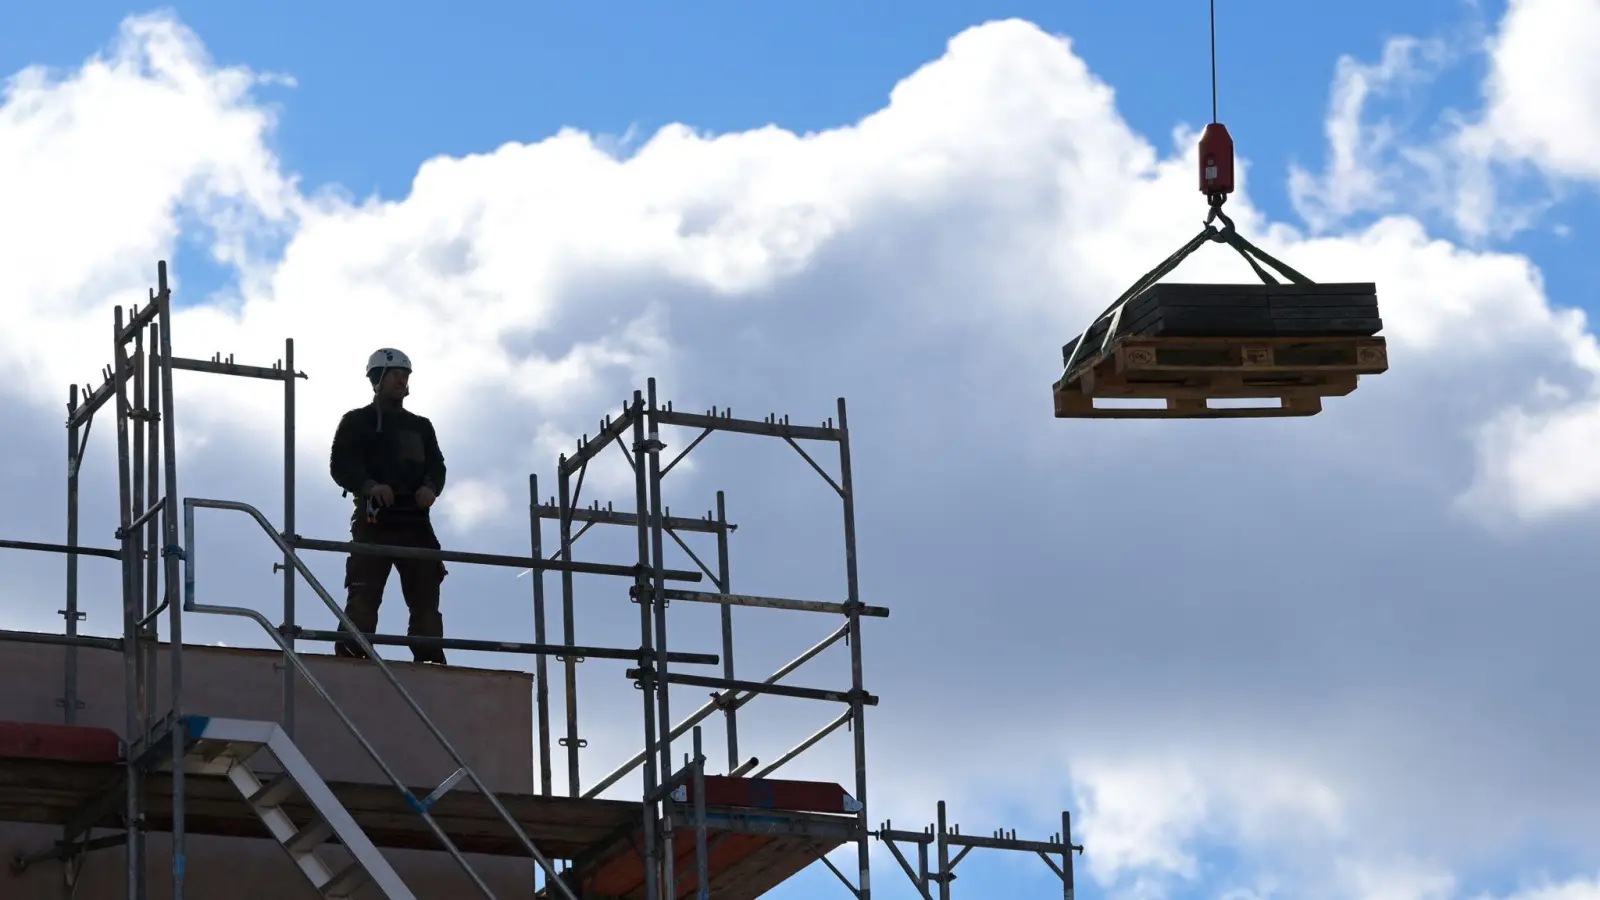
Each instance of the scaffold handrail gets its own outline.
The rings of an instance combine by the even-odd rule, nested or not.
[[[275,531],[266,516],[250,504],[234,501],[184,498],[184,611],[237,616],[257,621],[280,648],[288,660],[327,704],[395,787],[402,792],[450,854],[490,900],[495,897],[439,825],[346,714],[297,653],[270,622],[258,611],[242,607],[200,604],[195,601],[195,508],[203,508],[242,512],[253,518],[351,635],[358,644],[472,784],[487,801],[545,873],[549,882],[568,900],[577,900],[549,858],[534,844],[512,814],[486,784],[378,654],[281,534]]]
[[[86,546],[15,540],[0,540],[0,549],[7,549],[101,558],[119,560],[123,557],[121,550]]]
[[[291,535],[283,544],[290,549],[351,553],[362,555],[461,563],[588,574],[633,577],[637,567],[628,565],[582,562],[508,555],[354,542],[329,541]],[[663,571],[663,579],[672,581],[699,582],[704,578],[698,571],[668,569]]]

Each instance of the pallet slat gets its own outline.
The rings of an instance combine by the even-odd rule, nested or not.
[[[1109,418],[1132,419],[1165,418],[1248,418],[1303,416],[1315,415],[1322,410],[1321,397],[1283,398],[1278,406],[1211,407],[1205,399],[1188,400],[1178,399],[1167,400],[1167,407],[1130,407],[1096,406],[1092,397],[1060,391],[1056,393],[1056,418]]]

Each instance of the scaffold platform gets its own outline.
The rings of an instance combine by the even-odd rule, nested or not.
[[[840,784],[708,776],[706,782],[709,871],[711,896],[736,900],[756,899],[849,840],[854,817],[847,812],[853,802]],[[97,727],[0,722],[0,821],[66,827],[105,798],[119,798],[127,761],[126,745],[113,731]],[[644,862],[638,850],[643,804],[633,801],[501,793],[497,795],[527,834],[549,857],[576,861],[570,881],[582,885],[582,897],[638,898],[644,890]],[[387,785],[329,781],[336,796],[373,842],[381,848],[433,850],[437,842],[400,792]],[[223,776],[190,774],[186,777],[185,828],[189,834],[267,839],[266,829]],[[462,789],[443,796],[432,808],[433,817],[463,852],[494,856],[524,856],[524,851],[480,793]],[[165,833],[172,827],[171,774],[157,771],[146,775],[146,831]],[[683,813],[688,825],[677,829],[683,873],[676,897],[695,897],[693,813]],[[90,821],[95,828],[122,829],[120,804],[112,802]],[[310,812],[291,801],[284,806],[292,814]]]

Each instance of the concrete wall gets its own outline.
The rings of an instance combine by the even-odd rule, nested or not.
[[[391,665],[404,685],[493,791],[522,793],[533,792],[531,676],[524,673],[437,667],[395,661]],[[412,785],[433,786],[455,770],[448,756],[372,663],[309,654],[304,657],[313,673],[401,779]],[[209,647],[184,648],[185,713],[280,722],[283,658],[275,652]],[[269,841],[189,836],[187,896],[233,900],[286,900],[317,896],[279,848]],[[0,720],[60,723],[64,648],[0,640]],[[384,782],[385,778],[328,706],[303,679],[297,679],[295,742],[326,780]],[[80,724],[108,728],[125,736],[123,661],[115,652],[79,649]],[[385,851],[418,897],[468,898],[477,892],[445,852]],[[93,852],[84,866],[74,900],[124,900],[125,857],[120,847]],[[0,896],[10,900],[62,900],[62,865],[45,863],[18,877],[0,872]],[[532,863],[522,859],[471,859],[475,870],[504,898],[532,897]],[[57,829],[0,822],[0,855],[45,849],[57,837]],[[171,854],[165,835],[148,837],[150,898],[171,896]],[[169,647],[157,653],[159,695],[150,707],[160,713],[171,707],[167,694]]]

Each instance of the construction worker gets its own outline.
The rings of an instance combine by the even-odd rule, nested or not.
[[[353,542],[440,549],[428,512],[445,486],[446,468],[431,421],[403,408],[413,364],[398,350],[386,348],[374,352],[367,363],[367,377],[374,391],[374,402],[343,414],[332,444],[330,470],[334,481],[356,499],[351,528]],[[398,570],[402,592],[410,614],[408,636],[443,637],[439,590],[446,571],[442,562],[351,553],[346,563],[347,616],[363,633],[376,633],[381,602],[391,566]],[[412,647],[417,662],[445,664],[443,649]],[[355,642],[342,641],[335,644],[336,656],[365,657]]]

